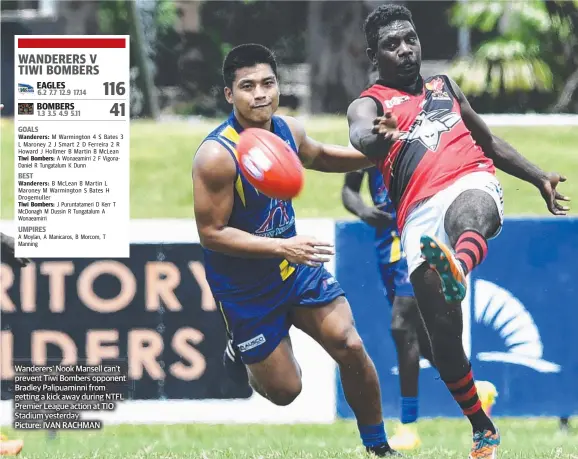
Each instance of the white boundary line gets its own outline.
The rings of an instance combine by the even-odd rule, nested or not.
[[[578,115],[574,114],[533,114],[482,114],[481,117],[490,127],[498,127],[519,126],[523,127],[536,126],[578,126]]]

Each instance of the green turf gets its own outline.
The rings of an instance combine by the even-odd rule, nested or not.
[[[190,175],[192,156],[199,143],[217,122],[190,123],[182,122],[156,124],[144,121],[131,123],[131,218],[192,218],[192,196]],[[575,148],[578,143],[578,129],[571,127],[517,128],[497,128],[493,131],[507,140],[533,161],[544,168],[558,171],[568,176],[568,181],[560,190],[565,194],[578,199],[578,155]],[[350,217],[341,204],[340,194],[343,178],[341,174],[323,174],[308,170],[303,194],[296,200],[297,217]],[[525,183],[500,173],[504,189],[506,213],[510,215],[548,215],[547,210],[537,190]],[[0,211],[3,219],[13,219],[13,123],[5,118],[1,123],[1,183],[2,198]],[[347,144],[347,125],[344,118],[322,117],[306,121],[306,127],[309,135],[321,141],[342,144]],[[574,208],[571,213],[578,216],[578,208]]]
[[[45,433],[15,433],[26,441],[21,458],[54,459],[125,459],[129,458],[158,459],[163,458],[182,459],[186,458],[207,459],[228,458],[232,459],[299,458],[368,458],[361,447],[354,422],[341,421],[331,425],[304,425],[282,426],[256,425],[192,425],[148,426],[110,426],[99,432],[70,432],[62,434],[55,440],[48,440]],[[502,433],[502,446],[499,459],[578,459],[578,433],[563,434],[559,432],[556,421],[552,419],[533,420],[499,419],[498,424]],[[429,459],[466,459],[471,444],[469,425],[466,420],[438,420],[421,420],[420,429],[423,445],[419,452],[406,454],[410,457]],[[12,431],[6,431],[12,439],[17,435]],[[393,431],[391,423],[388,428]]]

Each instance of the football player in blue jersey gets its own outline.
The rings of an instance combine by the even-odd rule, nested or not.
[[[331,244],[306,236],[297,236],[295,229],[295,214],[292,202],[268,198],[250,185],[239,169],[236,148],[240,132],[249,127],[271,130],[289,144],[307,168],[325,172],[345,172],[367,167],[372,164],[354,149],[320,143],[308,137],[301,122],[293,118],[274,115],[279,103],[279,90],[276,61],[270,50],[260,45],[246,44],[234,48],[225,58],[223,68],[226,98],[233,108],[229,118],[208,135],[197,150],[193,163],[194,211],[200,240],[204,250],[207,279],[223,316],[229,339],[224,358],[227,373],[239,384],[249,384],[261,395],[277,405],[289,405],[302,392],[301,370],[294,356],[288,331],[294,325],[317,341],[337,363],[347,400],[356,417],[361,438],[367,450],[379,456],[395,454],[387,442],[382,416],[380,388],[375,368],[355,328],[350,307],[338,282],[323,266],[334,252]]]
[[[342,192],[342,201],[345,208],[365,222],[375,228],[375,247],[378,263],[378,267],[387,299],[392,307],[391,332],[396,347],[401,391],[401,424],[389,441],[392,448],[399,450],[410,450],[419,447],[421,443],[417,430],[418,410],[418,385],[420,352],[431,361],[429,339],[422,324],[414,294],[409,278],[407,262],[401,246],[400,238],[397,229],[395,209],[387,194],[382,175],[374,165],[367,169],[346,173]],[[373,206],[366,205],[361,195],[361,185],[366,174]]]

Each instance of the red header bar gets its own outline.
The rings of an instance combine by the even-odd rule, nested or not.
[[[73,48],[77,49],[82,48],[94,49],[99,48],[126,48],[126,38],[52,38],[49,37],[45,38],[18,38],[18,48],[26,48],[30,49],[39,48]]]

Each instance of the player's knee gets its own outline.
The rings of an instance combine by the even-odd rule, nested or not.
[[[413,338],[413,334],[410,329],[404,327],[397,324],[392,323],[391,335],[396,345],[404,344],[408,344]]]
[[[393,314],[391,322],[391,334],[394,340],[398,341],[403,340],[408,333],[411,329],[411,325],[409,322],[408,318],[401,314]]]
[[[487,192],[475,189],[476,190],[467,190],[457,197],[447,210],[445,221],[445,229],[450,238],[451,245],[455,245],[460,235],[467,230],[475,230],[487,238],[491,237],[498,229],[500,222],[500,216],[496,205],[493,199]]]
[[[363,342],[353,324],[351,324],[333,331],[332,335],[329,341],[330,354],[339,362],[342,360],[347,360],[349,361],[352,356],[363,354],[364,347]]]
[[[345,343],[345,349],[350,352],[357,353],[361,353],[364,349],[363,342],[356,329],[352,327],[346,338]]]
[[[271,391],[269,391],[267,395],[269,400],[276,405],[281,406],[286,406],[292,403],[300,394],[302,389],[302,385],[300,380],[291,384],[285,385],[281,388],[277,388]]]
[[[406,331],[411,331],[415,330],[417,321],[419,318],[416,301],[411,297],[395,297],[393,307],[391,325],[392,334],[400,334]]]

